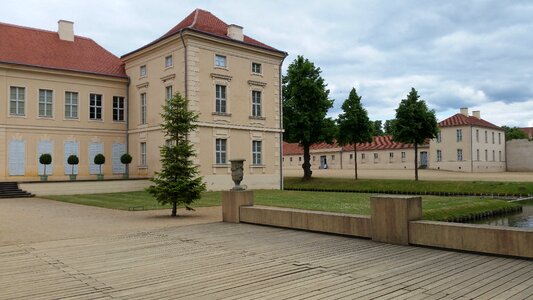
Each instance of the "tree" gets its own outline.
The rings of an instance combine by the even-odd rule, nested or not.
[[[94,163],[97,165],[99,165],[99,174],[97,175],[98,179],[99,180],[103,180],[102,167],[103,164],[105,164],[105,157],[103,154],[99,153],[95,155],[94,159]]]
[[[505,140],[507,141],[515,139],[528,139],[528,135],[524,131],[517,127],[502,126],[502,128],[505,132]]]
[[[44,165],[44,171],[43,176],[47,176],[46,170],[46,166],[51,164],[52,162],[52,158],[51,154],[47,153],[43,153],[45,154],[41,154],[39,158],[39,162]]]
[[[125,165],[125,172],[123,175],[123,177],[127,179],[129,176],[129,165],[132,161],[132,157],[130,154],[126,153],[124,153],[120,158],[121,163]]]
[[[71,180],[75,180],[76,176],[74,173],[74,167],[79,164],[79,160],[78,156],[73,154],[74,155],[70,155],[67,159],[67,162],[70,166],[71,164],[71,171],[70,178]]]
[[[345,100],[342,106],[343,113],[339,115],[337,122],[338,123],[339,133],[337,139],[340,145],[352,144],[354,148],[354,163],[355,179],[358,180],[357,165],[357,143],[370,142],[372,141],[372,132],[375,131],[377,122],[381,125],[381,121],[371,122],[368,117],[367,111],[363,107],[361,103],[361,98],[356,91],[354,87],[350,93],[348,99]]]
[[[153,195],[160,204],[172,204],[172,217],[177,216],[177,205],[184,205],[187,210],[194,210],[190,205],[196,200],[201,198],[201,193],[207,189],[202,177],[199,174],[198,168],[191,159],[195,154],[192,143],[188,139],[188,135],[197,128],[196,122],[198,118],[198,114],[188,110],[188,101],[177,92],[163,107],[163,112],[161,115],[163,119],[161,126],[167,140],[166,144],[160,148],[162,168],[160,172],[156,172],[154,177],[150,180],[156,184],[147,188],[148,192]]]
[[[380,136],[384,135],[384,133],[382,127],[382,121],[380,120],[374,120],[376,121],[371,121],[371,135],[374,136]]]
[[[438,127],[434,110],[429,110],[424,100],[419,100],[420,97],[415,89],[412,88],[406,99],[403,99],[396,110],[396,117],[392,123],[393,140],[399,142],[414,144],[415,150],[415,157],[414,161],[415,165],[415,180],[418,181],[418,145],[422,144],[428,139],[435,138],[438,132]]]
[[[386,120],[383,126],[384,131],[384,135],[392,135],[392,126],[393,120]]]
[[[331,143],[335,133],[335,122],[331,119],[325,117],[329,108],[333,107],[333,100],[328,99],[329,93],[323,79],[320,75],[321,71],[320,68],[315,67],[313,63],[299,55],[288,67],[287,75],[283,77],[283,103],[284,140],[288,142],[299,143],[302,147],[304,151],[304,161],[302,165],[304,173],[303,180],[309,180],[312,175],[309,150],[311,145],[317,143],[325,141]]]

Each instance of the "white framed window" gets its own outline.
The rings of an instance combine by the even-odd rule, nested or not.
[[[261,165],[262,163],[262,141],[252,141],[252,164],[255,165]]]
[[[393,152],[389,152],[389,158],[392,159],[394,158],[394,153]]]
[[[485,161],[488,161],[488,151],[489,150],[485,149]]]
[[[140,96],[140,106],[141,104],[140,111],[140,120],[141,124],[147,124],[147,97],[146,93],[141,93]]]
[[[140,77],[145,77],[147,74],[147,69],[146,65],[142,65],[139,70],[140,72]]]
[[[438,131],[437,135],[436,142],[439,143],[442,141],[442,136],[441,131]]]
[[[299,162],[301,162],[302,161],[302,157],[299,157]]]
[[[335,155],[332,155],[331,158],[333,162],[335,159]]]
[[[498,133],[498,143],[501,144],[501,133]]]
[[[226,164],[227,162],[227,139],[216,139],[215,147],[216,163],[217,164]]]
[[[462,149],[457,149],[457,161],[462,161],[463,159],[463,154]]]
[[[68,119],[78,119],[78,102],[79,94],[76,92],[65,92],[65,118]]]
[[[493,132],[491,133],[492,137],[492,144],[495,144],[495,132]]]
[[[171,55],[165,57],[165,68],[169,68],[173,66],[173,56]]]
[[[117,96],[113,96],[113,120],[116,121],[124,121],[125,119],[125,104],[124,97]]]
[[[226,68],[227,66],[227,60],[226,56],[216,54],[215,57],[215,67]]]
[[[260,91],[254,91],[256,90],[252,91],[252,116],[255,117],[261,117],[262,115],[262,99],[261,101],[262,96],[262,92]]]
[[[489,132],[485,131],[485,143],[488,143],[488,133]]]
[[[215,110],[217,113],[221,113],[223,114],[227,113],[227,105],[226,90],[226,86],[216,84],[216,89]]]
[[[11,86],[10,89],[10,115],[23,116],[25,115],[25,88],[23,87],[19,87]]]
[[[90,94],[89,108],[89,118],[92,120],[102,120],[102,95],[100,94]]]
[[[350,154],[349,157],[350,160],[353,160],[353,154]]]
[[[262,65],[260,63],[252,62],[251,69],[252,73],[257,74],[262,74]]]
[[[492,150],[492,161],[495,161],[495,150]]]
[[[406,152],[404,151],[401,152],[401,157],[403,163],[406,159]]]
[[[143,166],[147,166],[147,151],[146,142],[141,142],[140,145],[140,165]]]
[[[480,159],[480,153],[479,149],[476,149],[476,160],[479,161]]]
[[[457,142],[463,141],[462,140],[462,129],[457,129],[456,132]]]
[[[39,89],[39,114],[38,112],[39,117],[45,117],[49,118],[53,117],[53,90]]]
[[[362,153],[361,155],[361,159],[363,159],[364,161],[365,157],[365,153]]]
[[[442,160],[442,152],[441,150],[437,150],[436,160],[437,162],[441,162]]]
[[[172,99],[173,95],[173,88],[170,84],[170,86],[166,86],[165,89],[165,96],[167,101],[170,101],[168,100]]]

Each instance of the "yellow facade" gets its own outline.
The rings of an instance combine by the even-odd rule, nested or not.
[[[65,143],[77,143],[77,154],[80,160],[78,167],[78,178],[95,178],[89,171],[90,158],[89,150],[90,144],[99,144],[107,160],[102,172],[112,176],[113,143],[126,146],[126,121],[113,121],[113,97],[127,98],[127,80],[123,78],[90,75],[74,72],[58,71],[34,67],[0,64],[0,105],[3,109],[0,115],[0,142],[2,146],[0,152],[0,180],[33,180],[45,170],[39,169],[38,159],[43,149],[52,154],[52,165],[47,167],[47,174],[50,174],[50,179],[66,179],[70,173],[71,168],[65,168]],[[101,120],[91,120],[89,114],[89,94],[101,95],[102,102],[101,111]],[[24,110],[16,113],[11,112],[11,93],[13,86],[24,91]],[[77,93],[77,117],[66,116],[66,93]],[[51,99],[51,110],[44,114],[39,109],[40,91],[46,91]]]

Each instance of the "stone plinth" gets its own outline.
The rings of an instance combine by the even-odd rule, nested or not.
[[[222,191],[222,206],[223,220],[224,222],[239,223],[240,221],[240,206],[252,206],[254,197],[253,191]]]
[[[422,215],[421,197],[403,196],[388,196],[384,195],[371,197],[372,223],[372,239],[376,241],[396,244],[409,245],[409,221],[420,220]]]

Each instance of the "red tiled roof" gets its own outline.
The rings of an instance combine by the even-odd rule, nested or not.
[[[501,130],[501,128],[485,120],[477,118],[473,116],[466,116],[460,113],[459,113],[444,120],[439,123],[439,127],[447,127],[460,126],[469,125]]]
[[[138,49],[124,55],[122,57],[129,55],[156,43],[169,37],[179,33],[184,30],[191,30],[214,36],[220,38],[232,41],[246,44],[277,52],[284,53],[283,52],[256,40],[244,34],[244,41],[237,41],[227,36],[228,25],[210,12],[200,9],[196,9],[184,19],[161,37],[146,45]]]
[[[532,137],[533,135],[533,127],[526,127],[522,128],[519,128],[529,136],[527,137]]]
[[[74,42],[60,40],[57,32],[25,27],[0,22],[0,62],[5,63],[31,66],[54,69],[119,77],[126,77],[123,62],[118,58],[103,48],[91,39],[79,36],[75,36]]]
[[[398,142],[394,142],[391,135],[386,135],[384,136],[374,136],[372,142],[368,143],[357,143],[357,151],[381,150],[401,149],[414,148],[414,144],[406,144]],[[343,151],[353,151],[354,149],[353,145],[343,145]]]
[[[357,151],[388,150],[401,149],[405,149],[414,148],[414,144],[406,144],[392,141],[392,136],[388,135],[384,136],[377,136],[373,137],[373,141],[370,143],[357,143]],[[283,151],[284,155],[303,155],[303,148],[298,145],[298,143],[288,143],[284,142]],[[324,143],[315,144],[311,146],[311,151],[330,150],[336,149],[340,152],[341,148],[335,141],[333,144],[329,144],[322,142]],[[346,145],[342,147],[342,151],[346,152],[354,150],[353,145]]]

